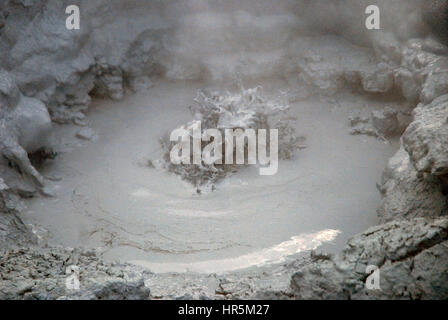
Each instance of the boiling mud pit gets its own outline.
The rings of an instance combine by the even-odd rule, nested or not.
[[[88,125],[95,133],[90,141],[74,138],[81,127],[59,126],[52,137],[52,146],[58,154],[57,161],[47,161],[41,171],[48,181],[54,197],[29,199],[22,218],[36,229],[43,242],[53,245],[94,247],[100,249],[105,259],[129,261],[146,266],[156,272],[184,271],[221,272],[272,263],[283,262],[313,249],[335,251],[340,250],[348,238],[377,223],[376,211],[380,198],[376,185],[387,162],[397,149],[396,141],[383,141],[374,137],[350,135],[347,119],[353,110],[380,108],[383,104],[345,92],[332,99],[318,97],[290,104],[292,114],[298,118],[294,125],[298,135],[306,137],[307,148],[295,151],[290,160],[280,160],[277,175],[261,176],[257,165],[246,166],[217,183],[215,191],[198,194],[194,186],[174,174],[149,165],[164,156],[159,140],[162,135],[190,121],[192,116],[188,108],[192,104],[198,90],[204,87],[234,89],[230,84],[218,84],[159,82],[146,92],[130,96],[119,102],[96,100],[88,112]],[[266,97],[277,97],[284,93],[286,84],[281,81],[261,83]]]

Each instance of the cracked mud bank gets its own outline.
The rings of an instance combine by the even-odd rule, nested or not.
[[[0,183],[0,297],[6,299],[171,299],[175,298],[370,299],[446,299],[448,295],[448,208],[448,50],[442,26],[447,24],[447,11],[446,1],[376,1],[385,12],[382,32],[369,32],[355,25],[363,23],[363,2],[281,1],[274,8],[261,1],[226,2],[174,1],[167,4],[134,2],[80,1],[83,26],[78,32],[65,29],[65,1],[15,1],[0,4],[0,148],[2,155]],[[198,195],[191,186],[161,169],[148,166],[163,155],[157,138],[192,118],[188,111],[197,89],[207,88],[233,91],[240,80],[246,87],[262,86],[268,98],[285,98],[297,119],[295,130],[306,139],[306,149],[298,150],[290,160],[280,161],[279,172],[268,180],[249,166],[218,183],[214,192]],[[377,265],[381,272],[381,291],[366,290],[366,266]],[[68,290],[65,285],[67,266],[79,265],[81,291]]]

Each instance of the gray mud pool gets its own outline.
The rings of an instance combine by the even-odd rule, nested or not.
[[[192,186],[170,173],[148,166],[148,161],[155,161],[162,156],[159,137],[191,119],[189,108],[198,89],[205,85],[198,83],[158,82],[146,92],[132,95],[119,102],[96,100],[88,112],[88,125],[96,133],[91,141],[78,140],[74,135],[82,128],[74,126],[61,126],[56,129],[52,138],[52,144],[59,155],[57,161],[48,162],[42,170],[54,195],[50,198],[39,197],[27,201],[27,209],[21,214],[25,222],[33,225],[43,240],[49,244],[73,247],[82,246],[100,248],[105,259],[127,261],[147,266],[155,272],[187,271],[208,272],[222,272],[284,261],[314,249],[339,250],[348,238],[377,223],[376,210],[381,198],[376,186],[387,161],[397,149],[397,141],[384,142],[372,137],[349,135],[348,120],[351,111],[366,108],[375,109],[377,103],[345,92],[332,99],[315,98],[291,104],[292,112],[297,117],[296,132],[306,137],[306,149],[298,150],[291,160],[280,161],[278,172],[275,176],[259,176],[257,166],[249,166],[220,182],[215,191],[198,195]],[[279,95],[283,84],[274,82],[263,84],[268,95]]]

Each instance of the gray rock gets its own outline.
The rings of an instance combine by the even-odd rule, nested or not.
[[[369,71],[361,72],[361,77],[362,85],[363,89],[367,92],[378,93],[385,93],[390,91],[394,86],[394,74],[390,67],[383,63],[381,63],[374,69]]]
[[[436,54],[425,50],[425,39],[411,39],[403,46],[402,57],[402,62],[400,67],[396,70],[395,77],[395,83],[400,88],[405,98],[412,103],[418,103],[422,99],[433,99],[436,93],[437,78],[438,72],[433,73],[440,57]],[[424,86],[426,91],[423,93]],[[430,76],[428,77],[432,73],[434,77]]]
[[[339,254],[334,257],[326,257],[304,267],[294,274],[291,281],[291,285],[294,296],[298,299],[448,299],[448,251],[445,247],[448,243],[448,218],[442,218],[435,220],[417,218],[408,221],[392,222],[370,228],[365,232],[350,239],[345,249]],[[370,290],[366,288],[367,275],[366,268],[371,265],[376,266],[380,272],[380,290]]]
[[[412,103],[418,103],[420,98],[422,83],[419,76],[407,69],[408,68],[403,67],[398,69],[396,75],[395,79],[396,83],[401,89],[403,95],[406,100]]]
[[[405,98],[410,102],[415,103],[420,101],[426,104],[431,103],[435,98],[448,93],[448,58],[440,54],[447,48],[430,37],[425,39],[417,39],[409,40],[404,47],[402,55],[402,63],[395,73],[395,81],[398,87],[400,87]]]
[[[438,97],[443,95],[448,94],[448,58],[440,58],[428,67],[428,74],[425,82],[423,86],[420,99],[422,103],[427,104],[431,103],[434,99]]]
[[[331,63],[322,60],[322,57],[316,56],[312,56],[305,59],[301,67],[302,73],[300,74],[301,78],[300,80],[316,89],[320,93],[330,96],[335,94],[345,86],[344,72],[335,68]]]
[[[448,214],[448,199],[442,192],[442,186],[439,180],[433,176],[425,175],[421,175],[417,172],[412,164],[408,153],[401,147],[399,151],[390,159],[386,168],[383,173],[380,189],[382,196],[381,206],[378,210],[380,221],[385,222],[395,219],[409,219],[415,217],[436,217]]]
[[[32,165],[27,154],[33,152],[45,146],[47,141],[47,137],[52,127],[50,117],[44,104],[40,101],[33,98],[23,97],[15,88],[14,80],[3,71],[0,80],[4,81],[1,88],[10,88],[2,91],[3,100],[7,103],[9,102],[8,108],[3,109],[2,117],[0,117],[0,153],[7,159],[16,165],[22,173],[32,178],[34,182],[39,187],[43,186],[43,178]],[[7,93],[12,95],[12,97],[6,95]],[[10,104],[13,102],[17,104]]]
[[[367,78],[369,75],[373,81],[379,82],[381,76],[372,51],[361,48],[343,40],[328,36],[322,36],[319,40],[304,38],[297,44],[298,48],[294,53],[298,56],[291,59],[298,61],[298,68],[300,72],[299,82],[307,85],[314,89],[315,93],[331,96],[340,91],[345,87],[357,88],[361,86],[362,77]]]
[[[57,299],[61,297],[68,299],[149,299],[150,290],[144,285],[145,271],[129,265],[109,264],[100,262],[97,252],[75,249],[54,248],[39,250],[27,248],[11,249],[4,252],[0,259],[0,299]],[[79,290],[66,288],[66,278],[70,275],[66,274],[66,267],[76,265],[79,271],[78,278],[80,282]],[[17,279],[22,279],[18,283]]]
[[[83,297],[83,298],[99,300],[146,300],[150,298],[150,289],[145,286],[144,279],[140,278],[139,280],[133,281],[128,281],[124,280],[122,281],[115,279],[109,280],[104,283],[99,282],[98,288],[94,288],[92,293],[88,295]]]
[[[371,120],[374,127],[382,136],[389,137],[395,135],[399,132],[399,128],[398,113],[397,111],[386,107],[385,109],[372,112],[371,116]]]
[[[32,98],[22,97],[19,103],[10,115],[14,119],[8,124],[14,126],[11,131],[15,132],[18,142],[29,154],[45,146],[47,142],[48,135],[50,134],[52,127],[50,116],[45,105],[39,100]]]
[[[40,248],[12,248],[3,251],[0,257],[0,299],[102,299],[209,299],[247,299],[273,297],[280,299],[290,299],[292,295],[289,285],[292,273],[298,268],[307,264],[311,261],[306,257],[296,261],[274,266],[267,266],[232,272],[220,275],[193,273],[173,273],[155,274],[145,269],[130,264],[106,263],[101,258],[99,250],[75,249],[54,247]],[[73,265],[77,266],[80,288],[74,290],[66,287],[66,268]]]
[[[37,187],[32,183],[31,179],[27,179],[22,176],[21,173],[16,170],[11,170],[10,166],[4,165],[0,165],[0,175],[3,179],[5,183],[9,188],[13,192],[17,194],[23,198],[31,198],[35,196],[38,191]]]
[[[21,201],[16,193],[0,178],[0,242],[1,244],[0,251],[26,245],[37,242],[37,238],[33,235],[31,231],[23,222],[17,214],[21,207]]]
[[[400,135],[403,133],[410,121],[410,118],[405,110],[400,110],[388,106],[383,109],[372,111],[369,116],[353,115],[349,117],[349,123],[351,127],[350,133],[354,135],[359,135],[359,134],[371,136],[386,140],[389,138]]]
[[[121,69],[109,67],[107,66],[97,66],[95,73],[96,73],[95,88],[91,93],[92,95],[99,96],[103,98],[110,98],[114,100],[120,100],[124,97],[123,76]]]
[[[83,140],[91,140],[95,138],[96,134],[94,130],[88,127],[85,127],[81,129],[76,133],[76,137]]]
[[[14,43],[6,54],[9,68],[14,75],[21,90],[25,95],[35,97],[47,104],[54,120],[61,122],[70,122],[76,117],[72,116],[90,103],[89,94],[115,99],[122,99],[125,87],[135,77],[146,76],[160,72],[160,68],[155,60],[157,52],[160,48],[161,34],[170,23],[163,19],[161,9],[157,4],[149,5],[136,1],[111,3],[103,0],[84,2],[82,10],[82,27],[78,32],[65,29],[65,7],[72,3],[65,1],[35,1],[45,5],[45,14],[37,15],[28,21],[28,25],[15,35]],[[116,16],[115,12],[126,12],[127,15]],[[129,15],[134,23],[129,24]],[[10,28],[14,30],[16,26],[12,24]]]
[[[0,69],[0,105],[6,108],[11,108],[15,107],[18,103],[20,99],[20,92],[14,80],[9,73],[5,71]]]
[[[448,174],[448,94],[438,98],[428,105],[420,104],[414,111],[414,120],[409,126],[403,136],[403,146],[410,156],[412,163],[419,173],[428,173],[439,176]]]
[[[402,47],[400,42],[396,38],[394,34],[389,32],[380,32],[374,34],[372,40],[374,49],[377,57],[382,61],[390,62],[394,64],[401,64],[402,54]]]

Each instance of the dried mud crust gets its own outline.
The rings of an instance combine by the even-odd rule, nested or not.
[[[256,268],[221,275],[213,274],[181,273],[154,274],[147,270],[130,264],[106,263],[102,261],[99,253],[94,250],[88,250],[64,248],[31,248],[12,249],[2,252],[0,259],[0,299],[26,299],[30,300],[63,299],[139,299],[245,299],[272,298],[289,299],[293,296],[289,286],[289,280],[295,269],[308,263],[309,258],[303,258],[294,262],[273,267]],[[80,273],[76,276],[80,283],[79,290],[74,290],[67,287],[66,282],[71,273],[67,273],[67,268],[76,265]]]

